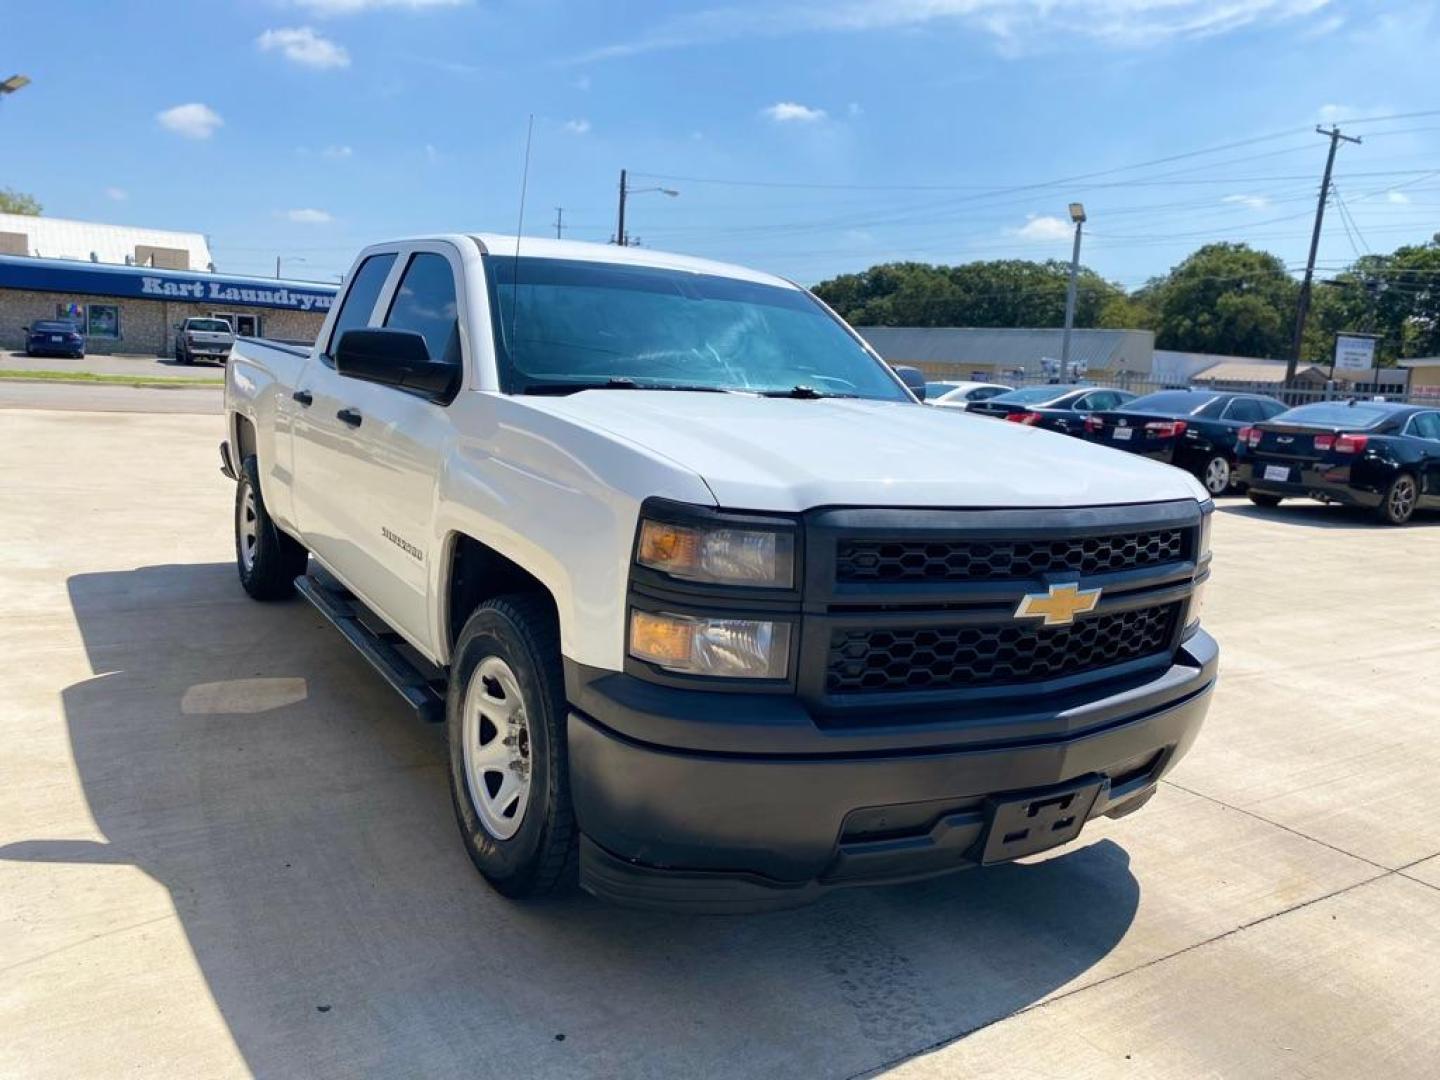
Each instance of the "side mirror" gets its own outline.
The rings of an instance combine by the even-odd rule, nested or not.
[[[435,401],[448,401],[459,388],[460,367],[455,364],[432,360],[424,336],[414,331],[386,328],[351,329],[342,334],[333,358],[337,372],[343,376],[409,390]]]
[[[892,369],[906,386],[912,391],[919,400],[924,401],[926,397],[926,380],[924,374],[917,368],[907,365],[892,365]]]

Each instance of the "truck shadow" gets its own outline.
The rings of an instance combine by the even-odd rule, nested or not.
[[[302,602],[260,606],[243,597],[229,564],[159,566],[71,577],[69,595],[95,675],[62,693],[74,762],[104,843],[33,838],[0,848],[3,860],[135,865],[168,889],[199,967],[249,1069],[261,1075],[536,1075],[839,1076],[869,1069],[1012,1014],[1083,975],[1124,937],[1140,893],[1122,849],[1104,840],[1035,864],[1000,867],[909,886],[839,893],[808,909],[747,918],[690,918],[615,909],[577,893],[530,906],[510,903],[487,890],[462,852],[451,816],[441,731],[417,726],[359,657]]]

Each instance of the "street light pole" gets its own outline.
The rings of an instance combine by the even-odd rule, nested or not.
[[[620,246],[629,246],[629,241],[626,231],[625,217],[628,197],[632,195],[656,192],[671,197],[678,197],[679,191],[659,186],[637,189],[629,188],[627,178],[627,170],[623,169],[620,172],[618,212],[617,217],[617,228],[614,242]]]
[[[1071,339],[1075,312],[1077,292],[1077,282],[1083,225],[1086,220],[1085,210],[1082,203],[1070,203],[1069,208],[1070,216],[1075,225],[1073,249],[1068,284],[1059,374],[1062,382],[1068,377]]]

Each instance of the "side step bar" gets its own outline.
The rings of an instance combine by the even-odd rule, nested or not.
[[[445,700],[436,683],[401,651],[402,638],[387,628],[351,593],[327,575],[323,579],[314,573],[298,576],[295,581],[296,590],[348,640],[414,711],[420,720],[430,723],[441,723],[445,717]]]

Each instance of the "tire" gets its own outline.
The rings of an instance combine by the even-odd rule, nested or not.
[[[1211,457],[1197,475],[1201,482],[1212,496],[1221,496],[1229,491],[1233,483],[1233,469],[1228,458],[1221,453]]]
[[[1380,521],[1386,524],[1399,526],[1407,523],[1412,516],[1418,501],[1418,488],[1414,477],[1408,473],[1400,473],[1387,485],[1376,513]]]
[[[515,899],[543,896],[574,880],[579,840],[570,797],[566,735],[566,705],[556,616],[547,596],[511,593],[485,602],[468,618],[454,651],[447,701],[447,721],[452,802],[465,847],[476,868],[499,893]],[[511,776],[518,776],[521,783],[507,791]]]
[[[1281,496],[1250,491],[1247,495],[1249,499],[1254,505],[1264,508],[1273,508],[1281,504],[1282,498]]]
[[[176,359],[179,364],[185,365],[189,365],[193,363],[193,359],[188,352],[177,351]]]
[[[274,524],[265,508],[260,488],[257,458],[251,454],[244,459],[236,488],[234,521],[237,568],[242,586],[253,599],[263,601],[287,599],[294,594],[294,579],[307,571],[308,550]]]

